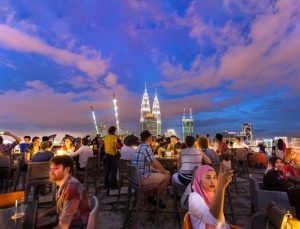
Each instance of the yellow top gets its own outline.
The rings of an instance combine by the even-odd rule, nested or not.
[[[38,152],[39,152],[40,149],[39,146],[33,146],[32,155],[32,156],[36,154]]]
[[[117,141],[117,137],[116,135],[112,135],[108,134],[110,135],[105,136],[104,140],[105,152],[106,154],[115,155],[117,154],[117,146],[116,148]]]

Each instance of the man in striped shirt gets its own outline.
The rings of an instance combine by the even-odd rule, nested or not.
[[[164,168],[158,160],[156,160],[150,146],[152,142],[152,135],[147,129],[140,134],[142,143],[139,146],[137,150],[137,154],[132,162],[133,164],[138,166],[140,175],[141,176],[142,184],[146,186],[154,184],[160,184],[159,192],[162,193],[168,185],[170,181],[170,172]],[[161,207],[165,207],[160,200],[160,205]],[[152,166],[153,170],[151,170],[150,166]]]

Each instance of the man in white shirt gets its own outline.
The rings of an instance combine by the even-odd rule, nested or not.
[[[238,137],[234,140],[236,141],[233,143],[233,148],[249,148],[249,146],[243,142],[242,142],[240,137]]]
[[[128,135],[124,140],[124,144],[121,149],[120,151],[121,157],[121,159],[128,160],[133,160],[135,156],[135,154],[137,154],[136,150],[137,150],[138,141],[138,137],[137,137],[133,135]]]
[[[82,145],[77,151],[70,153],[69,152],[69,156],[73,157],[76,162],[76,164],[77,170],[82,171],[84,171],[86,166],[87,161],[89,157],[93,157],[93,151],[88,145],[88,140],[87,138],[83,138],[82,141]]]

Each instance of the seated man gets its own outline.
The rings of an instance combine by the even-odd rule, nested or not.
[[[51,150],[52,146],[52,142],[50,141],[43,141],[41,144],[41,150],[33,156],[31,162],[45,162],[49,161],[54,157],[54,153]]]
[[[244,142],[242,142],[240,137],[236,137],[235,142],[233,144],[233,148],[249,148],[249,146]]]
[[[58,221],[56,226],[59,228],[85,228],[87,224],[89,215],[89,210],[88,197],[86,192],[82,184],[75,178],[70,175],[73,167],[73,160],[70,156],[64,155],[62,156],[57,156],[52,159],[50,165],[50,173],[49,171],[50,178],[59,188],[57,192],[56,207],[51,208],[40,214],[37,218],[40,220],[52,214],[57,214]],[[49,225],[44,228],[51,228]]]
[[[2,136],[0,136],[0,156],[10,156],[11,154],[12,149],[20,143],[22,139],[19,137],[7,131],[4,131],[2,134],[2,135],[9,136],[15,139],[15,141],[13,143],[9,144],[4,144],[4,140]]]
[[[170,144],[168,144],[167,149],[167,151],[171,150],[169,151],[181,150],[181,144],[178,140],[178,138],[174,135],[173,134],[170,138]]]
[[[158,160],[156,160],[150,146],[152,142],[152,135],[147,129],[140,134],[142,143],[139,146],[137,150],[137,154],[132,162],[133,164],[138,166],[140,174],[142,181],[142,185],[160,184],[160,191],[159,189],[160,195],[165,189],[170,181],[170,172],[163,167]],[[160,207],[165,209],[165,205],[160,201]],[[156,203],[155,202],[152,197],[150,200],[152,203]],[[150,166],[155,170],[156,171],[151,171]]]
[[[225,155],[222,154],[226,154],[228,151],[228,147],[226,143],[224,142],[223,141],[223,135],[219,133],[217,133],[215,137],[215,142],[213,148],[213,149],[217,154],[217,155],[221,157]]]
[[[128,160],[133,160],[135,156],[136,152],[136,150],[138,143],[138,137],[137,137],[133,135],[128,135],[124,140],[124,144],[121,149],[120,151],[121,157],[121,159]]]

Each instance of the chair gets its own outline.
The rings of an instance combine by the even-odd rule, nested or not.
[[[38,187],[52,184],[52,183],[49,178],[49,174],[50,162],[29,162],[26,176],[25,193],[25,202],[29,201],[28,200],[28,196],[31,186],[33,186],[36,188]],[[38,194],[37,190],[35,190],[34,195],[34,199],[38,198]],[[52,194],[55,195],[55,194],[56,193]]]
[[[125,179],[127,179],[128,173],[128,168],[127,164],[131,162],[128,160],[123,159],[119,159],[118,164],[119,172],[118,176],[120,177],[118,177],[119,185],[118,189],[117,206],[119,203],[120,196],[121,192],[121,189],[123,185]]]
[[[13,192],[2,194],[0,194],[0,208],[7,208],[11,206],[14,206],[16,200],[20,200],[24,199],[24,191],[21,191],[17,192]]]
[[[24,219],[23,228],[36,228],[37,219],[38,207],[38,200],[36,199],[27,204],[26,215],[25,213]]]
[[[273,200],[269,203],[262,209],[253,216],[251,225],[252,224],[251,228],[255,229],[258,228],[270,228],[274,229],[291,228],[291,229],[296,228],[300,228],[300,221],[292,216],[289,211],[287,211],[275,202]]]
[[[5,181],[5,192],[7,192],[9,183],[9,180],[11,172],[10,157],[8,156],[0,156],[0,173],[1,187],[0,189],[2,189],[3,185],[3,181]]]
[[[95,192],[97,195],[97,178],[98,174],[97,167],[97,157],[95,156],[91,157],[89,157],[86,164],[85,171],[76,171],[75,175],[79,175],[84,177],[84,183],[87,193],[89,193],[89,185],[90,183],[94,183]],[[92,180],[91,182],[89,178],[92,178]]]
[[[91,201],[91,211],[89,215],[87,226],[87,229],[94,229],[99,228],[99,220],[98,222],[99,214],[99,201],[97,197],[96,196],[92,196]]]
[[[251,210],[257,211],[263,208],[268,204],[273,201],[274,201],[278,204],[283,208],[290,211],[295,214],[295,210],[294,207],[290,206],[289,201],[288,194],[285,192],[277,191],[263,190],[263,184],[262,182],[258,182],[251,174],[249,178],[250,194],[251,206]]]
[[[240,165],[241,163],[242,165],[243,173],[246,170],[247,175],[249,176],[248,165],[248,160],[247,156],[249,152],[247,149],[241,148],[242,149],[237,149],[236,153],[236,157],[235,158],[237,162],[237,172],[239,171]]]
[[[251,207],[252,210],[257,211],[263,208],[268,204],[273,201],[274,201],[278,204],[283,208],[290,211],[295,212],[295,208],[289,205],[289,200],[288,196],[286,192],[277,191],[263,190],[263,184],[262,182],[258,182],[252,175],[250,175],[249,180],[250,193]]]
[[[283,209],[288,210],[290,210],[295,216],[295,211],[294,207],[290,206],[288,196],[286,192],[274,191],[264,190],[260,189],[256,189],[257,193],[257,210],[259,210],[266,206],[269,203],[273,201],[274,201],[280,205]]]
[[[22,164],[24,160],[24,156],[21,156],[17,158],[17,166],[14,178],[14,186],[13,190],[16,191],[17,191],[18,186],[20,177],[22,178],[22,190],[26,189],[25,188],[26,172],[22,171],[21,168]]]
[[[187,212],[184,217],[183,222],[183,229],[193,229],[190,218],[189,212]]]
[[[258,182],[252,175],[253,174],[249,174],[249,181],[250,195],[251,211],[252,213],[256,212],[257,208],[257,191],[255,190],[260,189]]]
[[[128,170],[128,194],[126,210],[125,221],[125,225],[129,217],[130,207],[131,191],[132,187],[135,190],[136,196],[135,202],[133,208],[133,209],[136,208],[136,213],[134,222],[134,226],[135,228],[137,224],[138,226],[139,212],[141,195],[153,190],[155,190],[157,194],[156,199],[157,200],[156,205],[156,212],[155,219],[157,224],[159,224],[159,190],[160,184],[156,184],[145,186],[141,185],[141,180],[138,168],[136,165],[132,165],[128,163],[127,165],[129,169]]]

